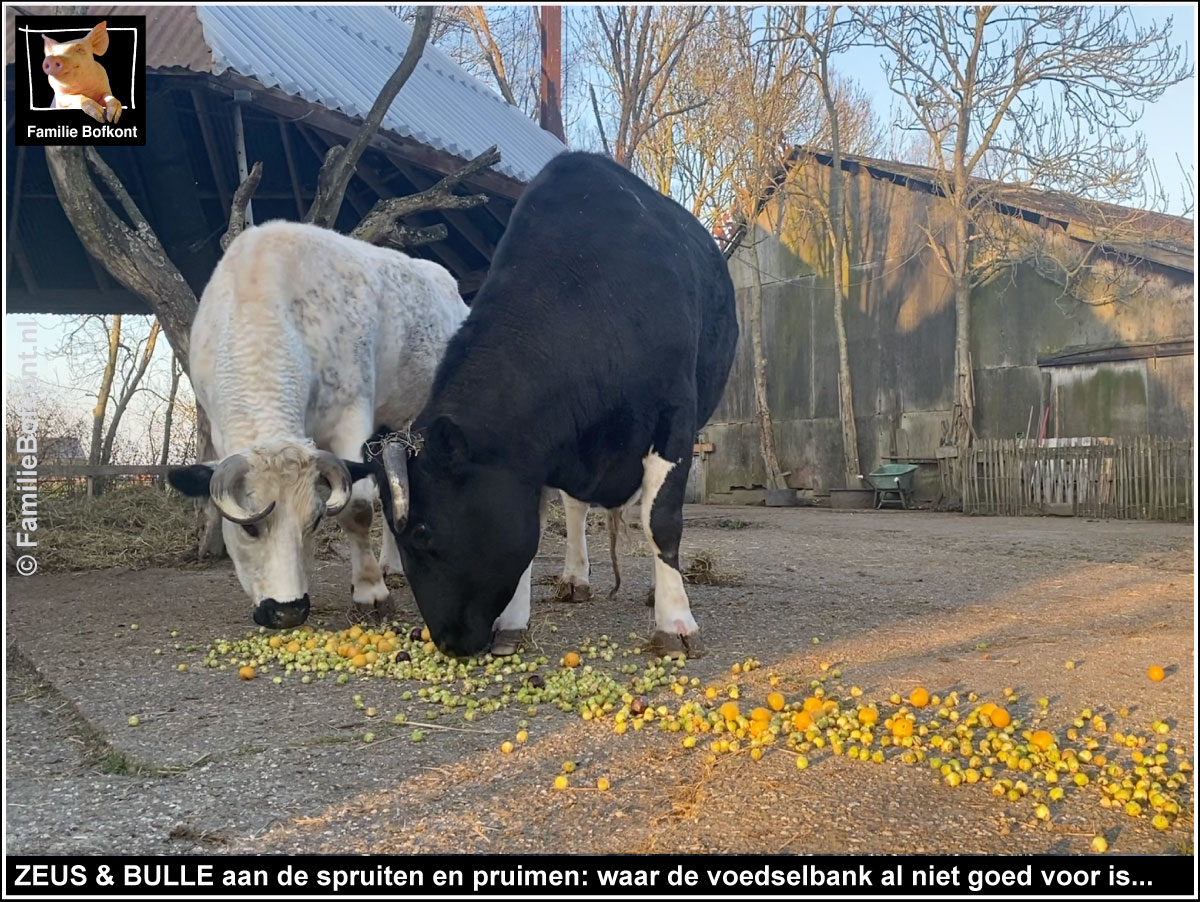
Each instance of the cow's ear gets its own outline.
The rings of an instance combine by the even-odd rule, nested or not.
[[[447,416],[439,416],[430,426],[428,435],[429,449],[434,459],[452,471],[459,471],[466,466],[470,458],[468,442],[465,435],[459,426]]]
[[[351,482],[355,482],[373,475],[375,471],[374,465],[370,464],[343,459],[343,462],[349,471]]]
[[[205,497],[209,495],[210,483],[214,471],[212,467],[204,464],[196,464],[170,470],[167,475],[168,483],[179,492],[189,497]]]
[[[106,21],[102,21],[93,28],[86,39],[91,44],[94,55],[102,55],[107,51],[109,44],[109,38],[106,28]]]

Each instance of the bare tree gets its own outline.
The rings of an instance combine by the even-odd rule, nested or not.
[[[1138,26],[1126,7],[1065,6],[975,7],[860,7],[856,12],[874,44],[884,52],[884,72],[900,102],[898,126],[928,137],[939,191],[950,204],[949,228],[928,227],[929,245],[952,283],[956,316],[954,409],[947,434],[960,450],[973,441],[975,408],[970,350],[971,299],[974,288],[992,275],[1011,255],[985,249],[981,237],[996,220],[999,183],[1063,190],[1075,195],[1128,203],[1137,197],[1146,166],[1144,138],[1129,132],[1139,119],[1142,104],[1157,99],[1167,87],[1189,77],[1192,70],[1180,48],[1171,41],[1172,23]]]
[[[614,159],[627,167],[631,165],[641,141],[659,124],[692,107],[670,107],[664,103],[676,69],[687,53],[691,38],[711,14],[711,8],[703,6],[627,6],[611,7],[595,6],[593,10],[596,31],[581,49],[604,77],[600,87],[607,109],[612,110],[611,135],[611,152]],[[603,121],[596,123],[606,144],[610,143]]]
[[[732,178],[731,199],[734,217],[744,224],[741,242],[748,252],[752,281],[746,308],[746,330],[750,339],[754,366],[753,385],[761,448],[768,490],[787,487],[776,447],[773,416],[769,401],[767,377],[768,367],[763,329],[763,276],[759,245],[764,236],[756,223],[765,198],[781,184],[792,142],[786,136],[796,133],[801,107],[796,98],[813,99],[812,91],[804,92],[804,45],[790,29],[787,12],[775,7],[722,7],[715,11],[720,31],[728,36],[730,56],[727,96],[732,102],[726,126],[737,138],[737,144],[728,150],[727,171]]]
[[[111,461],[114,443],[117,431],[133,397],[141,388],[143,379],[153,357],[155,347],[160,330],[160,325],[156,319],[151,327],[149,334],[141,348],[140,354],[135,347],[126,357],[126,364],[121,375],[120,387],[106,432],[99,462],[104,465]]]
[[[807,46],[810,64],[806,75],[819,89],[824,108],[829,138],[830,161],[828,198],[815,198],[815,208],[821,212],[828,228],[832,253],[830,270],[834,289],[833,308],[838,360],[839,409],[842,431],[845,486],[850,487],[860,486],[862,469],[860,464],[844,306],[849,302],[847,283],[850,266],[847,237],[847,214],[844,189],[841,113],[836,98],[831,61],[836,54],[843,53],[854,43],[860,26],[852,19],[839,18],[840,7],[800,7],[793,9],[793,25],[795,32]]]
[[[319,172],[317,190],[304,221],[330,228],[341,209],[345,193],[359,161],[399,92],[417,66],[429,35],[434,11],[432,7],[422,7],[415,16],[409,45],[399,65],[381,89],[363,123],[348,146],[336,145],[329,149]]]
[[[122,316],[118,314],[112,317],[111,322],[100,319],[107,332],[106,355],[104,368],[92,413],[92,430],[89,448],[88,463],[94,466],[102,463],[104,425],[113,383],[116,375],[118,358],[121,346],[121,336]]]
[[[493,85],[505,101],[531,118],[536,118],[540,84],[539,8],[535,6],[447,5],[436,8],[429,42],[444,52],[473,76]],[[422,7],[408,5],[390,7],[402,20],[411,21]]]
[[[182,369],[176,357],[172,356],[171,367],[171,379],[169,393],[166,402],[162,433],[163,437],[159,458],[160,465],[165,466],[170,462],[170,454],[172,433],[177,397],[182,373]]]

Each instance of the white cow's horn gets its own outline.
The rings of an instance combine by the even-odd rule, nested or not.
[[[326,504],[326,515],[332,516],[340,512],[350,502],[352,490],[352,483],[348,469],[339,457],[328,451],[318,451],[316,458],[316,463],[318,475],[326,480],[331,488],[330,494]]]
[[[259,512],[251,512],[244,507],[239,500],[243,493],[245,480],[250,468],[249,462],[243,455],[234,454],[224,460],[216,467],[210,480],[209,493],[214,504],[225,518],[238,525],[250,525],[263,519],[271,513],[275,506],[274,500]]]
[[[401,442],[385,442],[381,454],[384,469],[392,501],[392,525],[394,532],[399,533],[405,528],[409,507],[409,482],[407,470],[408,456],[407,448]]]

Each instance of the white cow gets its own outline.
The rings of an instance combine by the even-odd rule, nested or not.
[[[277,221],[244,231],[230,246],[203,293],[191,334],[191,379],[198,402],[209,415],[216,460],[174,470],[168,479],[184,495],[210,497],[223,516],[222,535],[242,585],[254,603],[253,620],[266,627],[287,628],[303,623],[309,611],[308,586],[316,527],[323,516],[336,514],[350,541],[353,602],[362,609],[374,609],[389,597],[383,573],[403,570],[393,537],[387,529],[378,564],[367,543],[376,491],[361,460],[362,446],[380,424],[406,426],[425,404],[443,348],[468,312],[452,275],[439,265],[309,225]]]

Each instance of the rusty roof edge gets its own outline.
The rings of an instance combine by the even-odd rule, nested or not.
[[[1029,195],[1017,196],[1016,192],[1026,192],[1067,203],[1072,201],[1102,209],[1159,218],[1167,225],[1194,231],[1194,221],[1185,217],[1079,198],[1063,192],[1010,185],[976,177],[975,182],[1010,190],[1008,196],[1000,195],[993,201],[994,205],[1008,207],[1014,211],[1035,214],[1062,225],[1067,236],[1077,241],[1095,244],[1123,255],[1144,260],[1185,273],[1194,274],[1194,242],[1171,236],[1154,235],[1152,227],[1145,240],[1135,242],[1118,240],[1106,241],[1096,235],[1093,225],[1086,221],[1086,210],[1075,211],[1075,216],[1061,209],[1038,209],[1037,205],[1028,203]],[[944,191],[938,183],[937,170],[928,167],[849,154],[842,157],[842,168],[850,172],[855,165],[865,168],[875,177],[885,177],[897,184],[906,185],[914,183],[924,186],[932,193],[944,196]],[[783,167],[790,167],[800,154],[806,154],[825,166],[832,166],[832,153],[821,149],[796,145]],[[1079,234],[1081,230],[1091,233],[1092,238]]]
[[[1186,217],[1078,197],[1058,190],[1036,188],[973,177],[972,181],[982,185],[989,185],[1009,194],[1000,200],[1007,205],[1020,208],[1026,212],[1035,213],[1060,220],[1071,212],[1058,209],[1034,209],[1028,202],[1031,195],[1044,197],[1047,201],[1056,200],[1062,203],[1083,203],[1097,209],[1119,210],[1129,214],[1140,214],[1165,220],[1174,225],[1194,228],[1194,221]],[[932,167],[850,154],[842,154],[843,169],[856,165],[898,179],[939,188],[938,171]],[[794,150],[813,157],[828,167],[832,162],[832,154],[826,150],[797,144]],[[1075,211],[1081,214],[1087,211]]]

